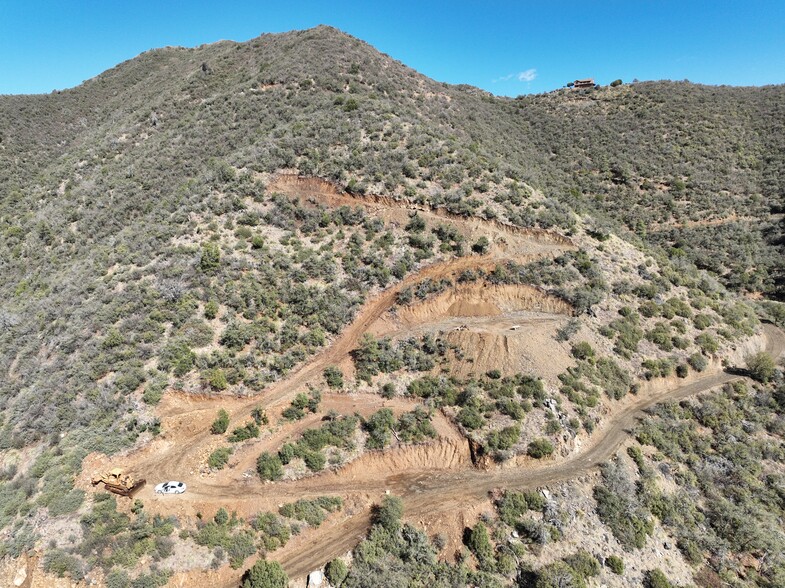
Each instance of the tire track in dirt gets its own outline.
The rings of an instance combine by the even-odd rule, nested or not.
[[[277,192],[291,197],[305,198],[307,202],[334,207],[343,206],[362,206],[374,211],[402,211],[406,213],[421,213],[467,226],[480,226],[512,235],[523,235],[529,238],[540,239],[547,243],[556,243],[569,248],[573,245],[569,238],[545,229],[530,227],[521,227],[496,220],[465,216],[451,212],[445,208],[426,204],[417,203],[407,200],[372,194],[349,193],[343,190],[335,183],[318,177],[302,176],[290,173],[275,174],[268,186],[268,192]]]

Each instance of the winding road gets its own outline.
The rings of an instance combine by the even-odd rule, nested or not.
[[[705,372],[683,380],[655,383],[638,396],[631,396],[614,406],[614,412],[572,456],[547,462],[529,462],[522,466],[480,470],[472,467],[466,442],[455,438],[441,439],[428,444],[363,455],[342,468],[300,480],[288,482],[262,483],[257,477],[243,478],[236,472],[224,472],[191,484],[182,504],[235,507],[244,504],[243,512],[258,512],[295,499],[329,495],[341,496],[349,507],[269,556],[281,562],[290,578],[300,578],[353,548],[364,537],[371,523],[371,506],[389,492],[403,499],[407,520],[418,520],[467,509],[486,500],[493,489],[523,489],[547,486],[587,474],[614,454],[644,410],[660,402],[677,400],[704,392],[742,377],[725,373],[715,364]],[[268,387],[261,395],[238,403],[230,412],[233,423],[247,419],[255,406],[281,407],[306,385],[320,378],[325,367],[341,363],[356,348],[363,334],[394,305],[400,291],[421,281],[455,275],[467,269],[490,269],[512,257],[518,264],[576,249],[565,237],[543,231],[527,231],[516,227],[505,234],[504,247],[491,251],[491,255],[462,257],[429,265],[366,301],[353,321],[331,345],[285,379]],[[197,428],[182,441],[159,439],[127,457],[128,468],[149,479],[189,478],[197,464],[203,463],[205,450],[216,440],[205,427]],[[773,326],[764,325],[767,352],[779,358],[785,349],[785,334]],[[396,461],[397,456],[405,458],[408,452],[457,455],[456,459],[437,469],[430,461]],[[168,507],[151,494],[145,494],[145,504],[153,511]],[[239,572],[212,584],[235,587],[239,580]],[[510,241],[514,244],[515,254],[504,250]],[[508,230],[496,224],[496,231]],[[364,467],[364,463],[373,463],[375,467]],[[380,462],[390,466],[379,468]]]
[[[612,457],[646,409],[658,403],[679,400],[711,390],[744,377],[715,371],[701,376],[687,385],[675,387],[637,399],[612,417],[601,430],[595,431],[586,449],[564,460],[536,466],[485,471],[468,467],[459,470],[391,472],[383,478],[362,480],[342,477],[340,470],[320,476],[321,483],[316,491],[312,484],[299,482],[265,485],[264,493],[272,492],[283,501],[294,498],[329,494],[347,496],[360,491],[380,497],[387,491],[403,499],[407,520],[458,510],[487,499],[489,492],[497,488],[514,489],[531,489],[566,481],[584,475]],[[308,545],[298,545],[296,551],[285,548],[274,553],[272,557],[281,562],[291,578],[301,577],[350,550],[363,538],[370,524],[370,511],[364,510],[329,528],[310,530]],[[764,325],[767,340],[766,351],[776,358],[781,357],[785,348],[785,333],[771,325]]]

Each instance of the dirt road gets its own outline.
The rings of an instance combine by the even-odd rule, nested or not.
[[[362,480],[362,492],[381,496],[387,491],[403,499],[407,519],[413,520],[466,507],[475,502],[485,500],[489,492],[495,488],[516,489],[529,489],[550,485],[584,475],[611,457],[625,439],[646,408],[661,402],[678,400],[710,390],[743,377],[722,372],[706,375],[688,385],[664,390],[633,403],[612,418],[603,429],[593,435],[598,438],[587,450],[557,463],[521,468],[484,471],[468,468],[457,471],[417,471],[391,472],[386,478],[375,480]],[[299,545],[295,553],[285,549],[273,554],[274,559],[279,560],[292,578],[300,577],[351,549],[365,533],[369,525],[369,511],[364,511],[322,531],[312,531],[307,546]],[[341,473],[323,476],[318,490],[322,494],[349,495],[357,490],[358,480],[341,478]],[[785,349],[785,335],[777,328],[766,324],[767,351],[775,357],[780,357]],[[299,495],[298,483],[281,485],[290,496]],[[266,487],[265,492],[276,491]]]
[[[492,255],[461,257],[427,266],[387,289],[371,299],[362,306],[355,319],[336,339],[333,343],[287,378],[271,385],[265,391],[230,411],[232,423],[248,419],[254,407],[260,405],[268,409],[288,402],[309,383],[321,378],[323,370],[328,366],[339,364],[356,348],[363,334],[386,312],[395,305],[398,294],[405,289],[430,278],[436,280],[457,275],[468,269],[491,270],[506,260]],[[128,467],[148,479],[185,477],[194,467],[193,457],[211,438],[208,427],[188,437],[188,442],[172,444],[163,451],[146,451],[138,462],[131,457]],[[563,245],[561,236],[549,243],[546,234],[539,233],[529,244],[532,254],[516,257],[517,263],[526,263],[544,257],[557,255],[575,247]]]
[[[395,467],[396,451],[402,454],[413,451],[443,451],[439,441],[426,447],[404,448],[385,453],[390,466],[387,475],[380,475],[378,464],[364,468],[363,460],[380,459],[379,455],[364,456],[340,470],[297,481],[262,484],[257,479],[240,487],[215,486],[207,485],[192,493],[192,499],[231,504],[250,501],[273,504],[325,495],[341,496],[352,507],[321,527],[309,530],[303,540],[294,542],[271,554],[271,558],[280,561],[291,578],[303,577],[332,559],[348,552],[363,538],[370,525],[370,507],[388,493],[401,497],[404,501],[406,517],[409,521],[432,520],[440,515],[467,509],[486,500],[493,489],[531,489],[551,485],[587,474],[614,455],[646,408],[662,402],[675,401],[708,391],[744,377],[715,370],[699,376],[687,385],[664,386],[641,397],[636,397],[594,434],[583,450],[565,459],[546,463],[532,461],[524,467],[485,471],[474,469],[468,459],[442,469],[432,469],[424,462],[420,468],[410,460],[405,469]],[[781,357],[785,349],[785,333],[767,324],[764,328],[767,343],[766,350],[775,357]],[[227,588],[238,583],[234,577],[224,584]]]
[[[186,515],[197,510],[208,513],[224,506],[243,515],[276,509],[277,505],[298,499],[327,495],[341,496],[348,507],[317,529],[310,529],[270,556],[281,562],[291,578],[300,578],[330,560],[349,551],[362,539],[370,524],[370,508],[388,492],[403,498],[407,520],[418,521],[457,511],[464,511],[488,499],[488,493],[495,488],[534,488],[582,476],[613,455],[645,408],[654,404],[698,394],[739,378],[714,368],[688,382],[667,382],[619,405],[616,411],[573,456],[548,463],[530,461],[520,466],[483,471],[474,469],[468,456],[468,444],[452,435],[428,444],[367,453],[342,468],[298,481],[263,483],[255,476],[243,476],[243,471],[225,471],[195,481],[195,472],[205,460],[205,454],[217,441],[209,432],[209,420],[215,413],[215,402],[194,400],[175,416],[185,425],[178,431],[165,428],[161,437],[123,459],[130,470],[148,479],[192,479],[187,494],[175,498],[154,496],[149,488],[144,490],[145,507],[151,512],[165,512],[178,504]],[[531,232],[492,225],[492,229],[504,232],[503,247],[492,248],[488,256],[468,256],[429,265],[368,300],[359,311],[355,320],[323,351],[282,381],[272,385],[259,396],[245,400],[236,399],[229,410],[233,424],[248,419],[253,408],[259,404],[268,410],[285,404],[308,383],[320,381],[324,367],[340,364],[357,346],[363,334],[395,304],[399,292],[424,280],[454,276],[467,269],[491,269],[509,259],[522,263],[576,249],[565,237],[541,231]],[[785,336],[777,328],[765,326],[768,351],[778,358],[785,348]],[[237,586],[240,573],[227,570],[211,585]]]

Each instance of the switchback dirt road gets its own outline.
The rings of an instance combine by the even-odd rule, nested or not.
[[[193,480],[186,495],[157,497],[148,486],[140,495],[148,511],[189,515],[198,511],[209,515],[221,506],[245,516],[276,509],[278,505],[299,499],[328,495],[343,497],[346,506],[343,511],[330,517],[322,526],[305,531],[268,557],[280,561],[291,578],[301,578],[336,557],[345,554],[361,540],[369,528],[371,507],[389,493],[403,498],[406,519],[414,522],[433,521],[456,512],[467,512],[488,500],[489,492],[497,488],[520,489],[545,486],[585,475],[614,454],[645,409],[659,402],[675,400],[701,393],[741,377],[722,372],[716,364],[702,374],[691,374],[689,380],[654,383],[638,395],[625,398],[579,450],[568,457],[546,462],[526,460],[510,467],[479,471],[471,463],[467,442],[449,431],[443,416],[438,415],[441,438],[430,443],[366,453],[341,468],[295,481],[265,483],[241,471],[229,469],[197,479],[193,478],[217,438],[209,433],[209,420],[215,416],[216,400],[188,400],[170,415],[163,414],[164,435],[123,458],[126,468],[149,480],[179,479]],[[344,362],[370,327],[394,306],[399,292],[424,280],[455,276],[468,269],[490,269],[510,259],[522,263],[576,249],[563,235],[506,227],[497,223],[489,227],[499,236],[486,256],[469,256],[436,263],[424,268],[368,300],[351,323],[331,345],[284,380],[272,385],[256,398],[236,399],[228,407],[233,424],[249,419],[251,410],[259,404],[269,412],[284,405],[308,384],[319,380],[325,367]],[[178,575],[173,585],[237,586],[241,572],[225,568],[216,573],[196,570]],[[785,335],[768,324],[765,329],[767,351],[779,358],[785,348]],[[167,427],[167,417],[180,419],[181,428]],[[479,230],[479,219],[472,219],[467,230]],[[285,436],[282,431],[273,432],[269,443]],[[258,455],[258,445],[251,444],[245,449]],[[99,458],[92,465],[104,465]]]

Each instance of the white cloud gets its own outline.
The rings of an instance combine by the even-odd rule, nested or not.
[[[492,80],[494,83],[499,82],[503,82],[515,79],[522,82],[530,82],[534,80],[537,76],[537,71],[535,68],[531,68],[517,73],[512,73]]]
[[[537,72],[535,68],[531,68],[524,71],[518,73],[516,77],[519,81],[526,82],[530,82],[534,80],[537,76]]]

